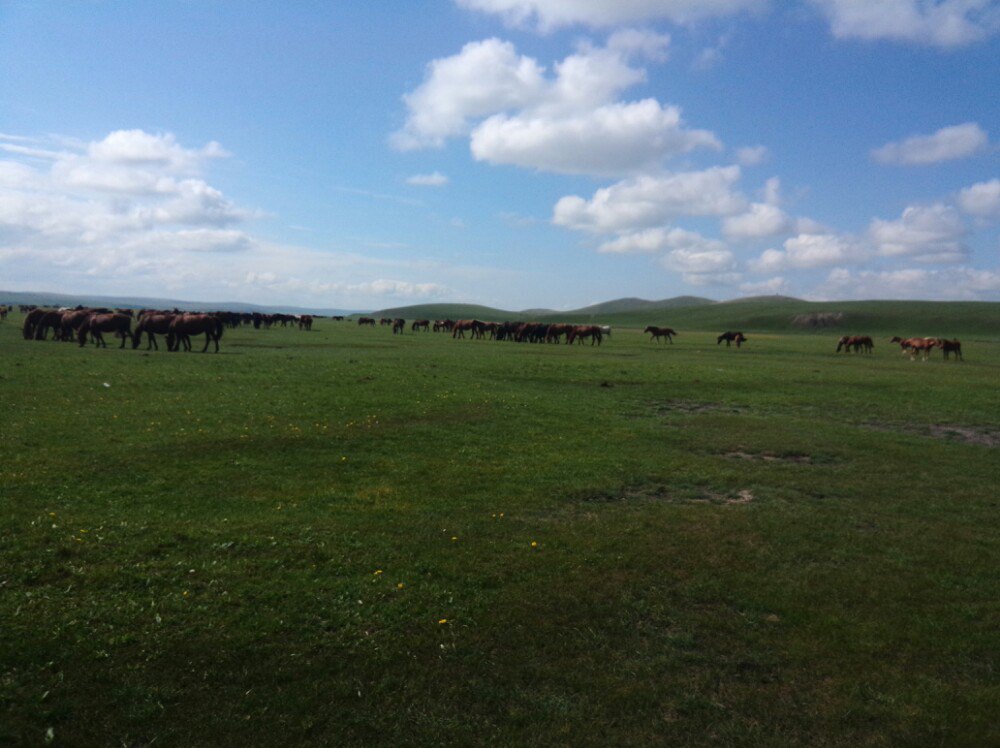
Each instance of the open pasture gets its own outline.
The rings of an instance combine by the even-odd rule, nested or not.
[[[637,328],[616,330],[600,347],[496,343],[317,319],[314,329],[226,330],[219,354],[173,353],[23,341],[15,313],[0,328],[0,744],[129,745],[615,744],[996,744],[999,534],[997,530],[1000,344],[963,336],[965,362],[911,361],[881,337],[872,356],[834,353],[838,335],[748,334],[741,350],[715,345],[720,329],[680,330],[673,344],[653,343]]]

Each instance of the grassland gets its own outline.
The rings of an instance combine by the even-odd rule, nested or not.
[[[1000,343],[965,342],[966,362],[910,362],[879,339],[874,357],[834,355],[831,335],[777,335],[755,331],[743,351],[716,346],[711,333],[683,327],[675,345],[650,345],[636,329],[621,329],[601,348],[462,341],[319,320],[315,330],[227,330],[219,355],[150,353],[22,341],[14,318],[0,327],[0,745],[114,745],[697,745],[710,743],[776,745],[998,744],[997,531]],[[964,336],[960,320],[950,319],[948,334]]]

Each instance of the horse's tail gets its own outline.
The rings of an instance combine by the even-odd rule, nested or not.
[[[85,322],[81,324],[77,331],[77,339],[80,346],[82,347],[86,344],[86,340],[89,326],[89,322]]]
[[[224,327],[221,320],[218,317],[214,318],[215,324],[215,334],[217,339],[221,339],[223,333]]]

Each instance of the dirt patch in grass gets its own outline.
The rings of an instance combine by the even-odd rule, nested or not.
[[[738,450],[725,453],[722,455],[726,458],[757,462],[771,462],[801,464],[811,464],[813,460],[812,456],[804,454],[777,454],[770,452],[750,453]]]
[[[903,424],[867,423],[863,427],[875,430],[903,433],[968,444],[972,444],[994,448],[1000,447],[1000,429],[992,427],[978,427],[949,424],[932,424],[928,426],[920,426]]]
[[[646,484],[640,485],[624,486],[617,490],[591,491],[579,492],[572,497],[576,502],[587,505],[617,503],[629,504],[644,503],[700,504],[730,505],[735,504],[749,504],[757,498],[750,489],[728,490],[719,490],[708,488],[673,488],[660,484]]]
[[[703,403],[687,401],[671,401],[664,403],[653,403],[652,408],[656,413],[665,415],[674,413],[685,414],[716,413],[725,413],[736,414],[748,412],[749,408],[742,406],[717,403]]]

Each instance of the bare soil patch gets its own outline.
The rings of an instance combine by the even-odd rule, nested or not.
[[[724,453],[727,458],[758,462],[772,462],[802,464],[810,464],[814,461],[810,455],[802,454],[777,454],[770,452],[750,453],[738,450]]]
[[[1000,428],[983,426],[970,426],[951,424],[932,424],[928,426],[922,426],[902,424],[870,423],[863,425],[867,428],[882,431],[891,431],[968,444],[972,444],[994,448],[1000,447]]]

